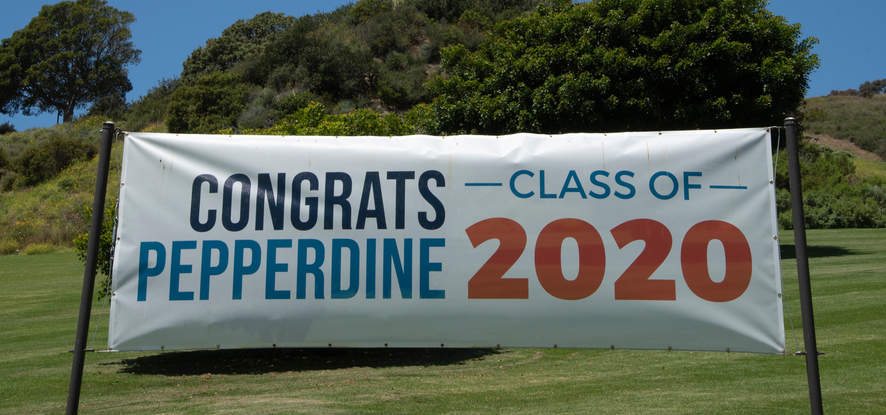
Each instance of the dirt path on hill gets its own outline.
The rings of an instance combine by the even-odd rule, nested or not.
[[[867,160],[878,161],[884,161],[881,157],[875,153],[862,149],[850,141],[838,139],[826,134],[806,134],[806,136],[816,143],[830,148],[836,150],[849,152],[859,158]]]

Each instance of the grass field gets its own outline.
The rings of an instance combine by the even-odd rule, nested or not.
[[[226,413],[704,413],[803,413],[809,411],[804,359],[798,356],[720,353],[542,349],[458,350],[318,349],[156,353],[91,353],[87,355],[80,412],[85,414]],[[819,345],[824,407],[827,413],[886,413],[886,229],[809,231],[814,300]],[[37,255],[0,257],[0,414],[61,413],[65,404],[83,267],[70,251]],[[783,233],[782,244],[788,350],[802,350],[802,335],[790,233]],[[108,305],[94,307],[90,345],[98,350],[106,346]]]

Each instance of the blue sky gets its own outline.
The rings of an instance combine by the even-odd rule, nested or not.
[[[142,50],[141,63],[130,69],[130,79],[134,88],[127,97],[130,101],[142,96],[162,79],[176,77],[181,70],[181,64],[191,51],[204,44],[207,39],[219,36],[223,30],[238,19],[245,19],[267,10],[297,16],[332,10],[350,1],[283,0],[108,0],[111,6],[134,13],[136,21],[131,27],[135,46]],[[886,0],[770,0],[769,10],[778,15],[785,16],[790,23],[801,23],[804,36],[815,36],[820,42],[815,49],[821,60],[821,66],[812,74],[807,96],[827,95],[831,90],[855,88],[863,81],[886,78],[886,51],[882,43],[886,35],[886,25],[881,24],[886,11]],[[55,4],[56,0],[19,0],[6,2],[0,15],[0,38],[8,38],[16,30],[23,28],[44,4]],[[56,114],[45,113],[34,117],[0,115],[0,123],[10,121],[20,130],[53,125],[56,121]]]

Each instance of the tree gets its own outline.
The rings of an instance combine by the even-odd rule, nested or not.
[[[217,71],[185,82],[181,82],[169,97],[167,125],[171,133],[211,133],[221,129],[237,127],[237,118],[245,108],[250,87],[242,81],[236,73]]]
[[[0,124],[0,135],[8,134],[9,133],[16,132],[16,130],[14,126],[11,122],[6,122],[2,124]]]
[[[264,49],[276,36],[294,23],[297,19],[280,13],[263,12],[247,20],[239,20],[224,30],[220,37],[209,39],[204,46],[193,51],[183,64],[182,77],[191,77],[230,69],[240,62],[260,55]]]
[[[866,81],[860,85],[858,91],[861,96],[868,98],[874,96],[872,95],[881,94],[886,88],[886,79],[880,79],[873,81]]]
[[[817,56],[811,53],[815,38],[800,39],[800,25],[792,25],[765,9],[765,0],[598,0],[587,3],[539,8],[538,12],[500,24],[476,52],[457,45],[443,50],[444,75],[431,85],[438,132],[476,131],[486,133],[604,131],[742,127],[778,124],[799,106],[804,96],[810,72],[818,65]]]
[[[106,0],[75,0],[42,7],[38,15],[24,28],[15,32],[0,44],[0,111],[7,113],[21,111],[27,115],[37,112],[55,111],[67,122],[72,120],[75,110],[103,96],[122,95],[132,89],[126,67],[139,62],[140,50],[133,47],[129,26],[134,20],[133,14],[107,6]]]

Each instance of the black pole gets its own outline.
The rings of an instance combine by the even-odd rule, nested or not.
[[[793,117],[785,118],[785,125],[787,141],[787,150],[789,166],[789,180],[792,205],[793,224],[795,240],[795,248],[803,325],[808,387],[810,399],[811,413],[816,414],[823,414],[820,379],[813,312],[812,299],[808,261],[804,214],[802,200],[801,177],[798,152],[797,129],[796,121]]]
[[[84,363],[95,277],[98,248],[103,218],[105,197],[107,186],[111,145],[113,135],[115,128],[113,122],[105,122],[102,129],[101,140],[91,221],[81,297],[76,337],[73,353],[73,359],[66,410],[66,414],[76,414],[78,410]]]

